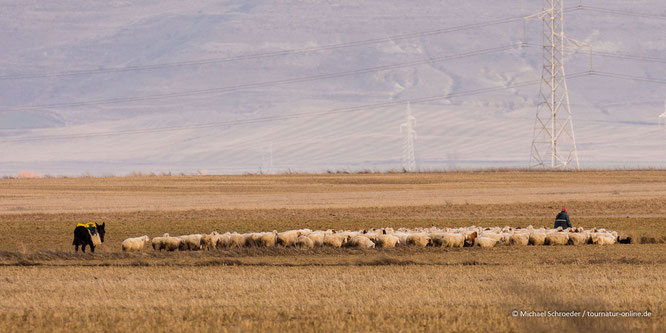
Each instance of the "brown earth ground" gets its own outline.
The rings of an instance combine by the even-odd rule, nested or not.
[[[154,331],[202,330],[207,331],[306,330],[329,331],[550,331],[554,330],[591,331],[661,330],[666,324],[666,171],[521,172],[520,171],[458,173],[155,177],[48,179],[0,179],[0,296],[0,331],[57,331],[79,329],[110,331],[145,330]],[[605,246],[513,247],[446,249],[432,248],[420,249],[408,248],[365,250],[234,249],[207,252],[143,253],[126,254],[119,251],[122,239],[133,236],[208,232],[285,230],[295,228],[328,229],[357,229],[374,227],[457,226],[549,226],[562,206],[568,208],[575,226],[608,228],[633,237],[633,244]],[[106,243],[93,254],[74,254],[71,243],[74,224],[91,220],[108,223]],[[650,312],[650,317],[582,317],[564,318],[512,317],[512,310],[559,311],[621,311]]]

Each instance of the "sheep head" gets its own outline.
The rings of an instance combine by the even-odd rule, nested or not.
[[[465,245],[468,246],[473,246],[477,237],[478,233],[475,231],[466,235],[465,236]]]

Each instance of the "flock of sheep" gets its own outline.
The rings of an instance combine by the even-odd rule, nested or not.
[[[122,250],[127,252],[140,251],[149,244],[157,251],[209,250],[219,248],[264,247],[297,247],[309,249],[319,247],[386,248],[405,246],[424,247],[428,246],[441,247],[459,247],[474,246],[489,248],[499,245],[519,246],[536,245],[575,245],[594,244],[603,245],[614,244],[619,240],[617,232],[600,229],[585,230],[581,227],[562,230],[562,228],[553,229],[526,227],[528,228],[498,227],[488,228],[471,226],[471,227],[442,229],[437,227],[408,229],[402,228],[395,230],[391,228],[384,228],[355,231],[336,230],[314,231],[308,229],[292,230],[283,232],[231,233],[192,234],[174,237],[167,234],[151,239],[146,236],[125,239],[122,243]]]

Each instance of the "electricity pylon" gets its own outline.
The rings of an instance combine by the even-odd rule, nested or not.
[[[538,104],[534,129],[530,160],[530,168],[554,168],[566,169],[573,165],[579,170],[579,164],[573,125],[573,121],[565,77],[564,64],[565,41],[580,47],[580,43],[568,38],[564,35],[563,22],[563,0],[545,0],[545,7],[543,11],[525,19],[538,19],[543,21],[543,64],[540,97],[542,101]]]
[[[414,141],[416,137],[416,132],[414,128],[415,117],[412,115],[410,103],[408,101],[407,107],[406,122],[400,125],[400,133],[405,132],[405,140],[403,148],[403,156],[402,161],[403,165],[403,169],[408,172],[412,172],[416,170],[416,165],[414,151]]]
[[[272,174],[274,173],[273,162],[273,144],[274,143],[270,142],[267,153],[266,151],[262,151],[262,163],[261,172],[265,174]]]

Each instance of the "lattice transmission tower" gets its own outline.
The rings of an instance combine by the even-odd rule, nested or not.
[[[416,171],[416,164],[414,150],[414,141],[416,138],[416,132],[414,129],[415,117],[412,115],[410,103],[408,101],[407,107],[406,122],[400,125],[400,132],[405,134],[405,139],[403,149],[403,159],[402,157],[403,168],[405,171],[410,172]]]
[[[530,160],[530,168],[539,168],[566,169],[572,167],[579,168],[579,164],[572,115],[565,76],[564,61],[565,42],[579,47],[581,43],[568,38],[564,35],[563,0],[545,0],[545,9],[541,12],[525,18],[543,20],[543,65],[540,92],[540,102],[537,107]]]
[[[267,150],[262,151],[262,159],[261,168],[260,170],[262,174],[274,174],[273,159],[273,142],[270,142],[270,143]]]

